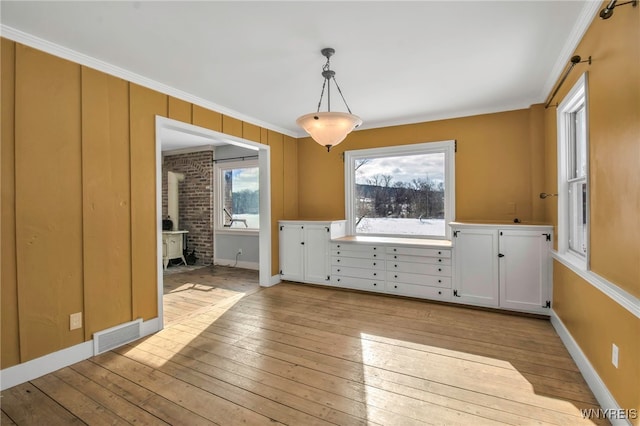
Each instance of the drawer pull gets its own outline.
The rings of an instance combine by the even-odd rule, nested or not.
[[[337,253],[338,255],[342,253],[340,252],[339,250]]]
[[[337,272],[340,272],[342,270],[338,269],[337,268]]]
[[[377,273],[373,273],[373,276],[377,276]]]
[[[377,286],[377,283],[373,283],[374,286]]]
[[[395,248],[392,250],[395,252],[397,252],[397,249]]]
[[[439,283],[441,283],[443,281],[439,279],[438,282]]]
[[[441,252],[440,250],[438,253],[439,255],[443,253]]]
[[[394,278],[398,278],[398,276],[396,275],[394,275]]]
[[[375,247],[373,247],[374,252],[376,250],[378,249]]]
[[[373,265],[376,266],[376,262],[373,262]]]
[[[440,295],[443,293],[440,291],[438,291],[438,294]]]
[[[438,262],[442,262],[442,259],[438,259]]]
[[[375,255],[374,253],[373,257],[377,257],[376,253]]]
[[[394,259],[397,259],[397,256],[394,255]]]
[[[394,285],[394,288],[397,288],[397,285]]]
[[[339,282],[342,280],[339,278],[336,280]]]
[[[337,262],[340,262],[340,259],[337,259]]]
[[[438,271],[440,272],[443,270],[440,268],[438,268]]]
[[[393,264],[395,265],[393,266],[397,268],[399,266],[397,264]]]

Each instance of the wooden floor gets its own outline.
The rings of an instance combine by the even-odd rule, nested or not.
[[[263,424],[316,425],[336,424],[345,425],[368,424],[391,425],[454,424],[468,425],[591,424],[580,415],[581,408],[598,408],[595,399],[548,321],[440,304],[284,282],[268,289],[258,289],[245,270],[235,281],[233,271],[213,270],[219,274],[217,282],[227,280],[225,289],[209,276],[213,290],[195,290],[207,295],[216,294],[209,307],[199,306],[186,316],[178,314],[160,333],[2,392],[2,423],[23,425],[94,424],[259,425]],[[190,272],[187,281],[199,289],[197,274],[205,270]]]

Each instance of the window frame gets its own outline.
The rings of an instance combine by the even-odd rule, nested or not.
[[[451,240],[452,233],[449,223],[455,221],[455,162],[456,140],[446,140],[405,145],[344,151],[345,190],[345,205],[346,231],[348,235],[422,239],[441,240]],[[355,221],[355,161],[364,158],[377,158],[429,154],[444,153],[445,157],[444,165],[445,193],[444,197],[445,217],[445,235],[441,236],[435,235],[382,234],[364,233],[357,233]]]
[[[214,215],[214,230],[219,233],[232,233],[254,235],[259,233],[260,228],[240,228],[224,227],[225,217],[222,209],[224,206],[224,173],[228,170],[246,168],[256,168],[260,172],[259,163],[257,159],[237,161],[220,159],[215,162],[214,169],[215,182],[214,184],[215,192]]]
[[[588,79],[586,71],[578,79],[574,85],[559,105],[557,111],[557,124],[558,132],[557,136],[558,152],[558,254],[564,257],[581,270],[588,270],[590,263],[590,205],[589,150],[589,113],[588,90]],[[574,225],[573,220],[579,220],[576,216],[571,207],[574,200],[570,192],[572,186],[576,187],[582,183],[586,185],[586,205],[584,213],[586,217],[586,230],[584,244],[586,248],[586,253],[582,254],[572,248],[570,242],[571,230]],[[583,108],[584,112],[585,131],[584,138],[585,167],[584,176],[574,176],[574,171],[576,167],[575,131],[572,122],[574,114]]]

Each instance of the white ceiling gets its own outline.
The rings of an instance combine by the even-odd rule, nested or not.
[[[135,81],[250,122],[297,137],[304,134],[295,124],[296,117],[316,110],[323,79],[320,73],[325,60],[319,53],[324,46],[337,49],[330,63],[352,112],[360,116],[368,128],[524,108],[544,101],[601,2],[583,1],[351,1],[271,1],[55,2],[1,1],[0,8],[3,35],[74,59]],[[332,110],[345,110],[340,98],[332,91]]]

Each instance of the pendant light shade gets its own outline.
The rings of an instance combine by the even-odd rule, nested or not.
[[[330,58],[336,51],[331,48],[325,48],[320,51],[327,59],[322,72],[324,79],[317,112],[309,113],[297,118],[296,123],[306,131],[317,143],[327,148],[327,152],[334,146],[342,142],[350,132],[362,124],[362,120],[357,116],[352,114],[335,79],[335,72],[330,69]],[[335,85],[348,111],[349,112],[331,112],[331,84],[332,80]],[[327,91],[327,112],[320,112],[323,97],[325,92],[325,87]]]
[[[300,117],[295,122],[301,127],[320,145],[327,147],[327,150],[343,141],[350,132],[357,127],[362,124],[362,120],[355,115],[343,112],[318,112],[306,114]]]

